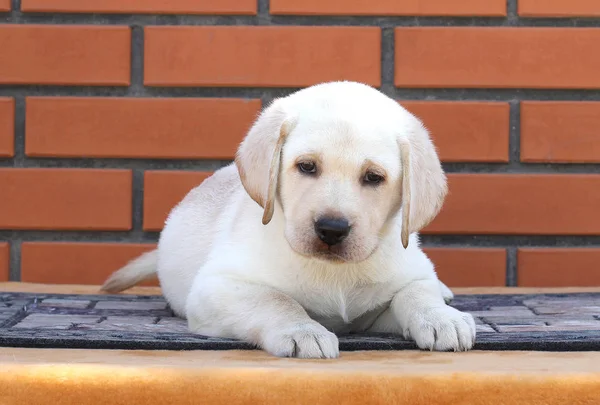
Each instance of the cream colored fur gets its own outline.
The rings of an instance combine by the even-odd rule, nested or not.
[[[255,344],[273,355],[306,358],[336,358],[339,354],[337,334],[362,331],[392,332],[414,340],[421,349],[468,351],[475,342],[475,324],[472,316],[446,305],[453,293],[438,280],[432,263],[419,247],[418,232],[438,214],[447,191],[446,179],[434,147],[422,123],[393,100],[369,86],[351,82],[331,82],[310,87],[274,101],[260,115],[239,147],[235,163],[219,170],[192,191],[171,212],[161,234],[157,250],[135,260],[111,276],[104,289],[116,293],[157,272],[164,295],[177,315],[187,319],[190,330],[203,335],[240,339]],[[340,244],[328,246],[316,236],[315,221],[324,216],[346,218],[351,232]],[[302,173],[298,165],[304,161],[317,166],[313,174]],[[380,184],[365,183],[368,172],[383,176]]]

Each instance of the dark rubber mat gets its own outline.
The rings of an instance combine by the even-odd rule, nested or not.
[[[254,347],[235,340],[211,338],[188,333],[185,321],[175,317],[161,296],[102,295],[74,295],[7,293],[0,293],[0,346],[50,348],[154,349],[173,350],[201,349],[206,350],[249,349]],[[477,320],[477,341],[474,349],[485,350],[594,351],[600,350],[600,293],[580,293],[574,294],[524,295],[471,295],[457,296],[451,305],[458,309],[472,313]],[[414,343],[389,335],[361,335],[340,336],[340,350],[395,350],[416,349]]]

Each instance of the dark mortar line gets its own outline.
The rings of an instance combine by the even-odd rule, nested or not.
[[[166,86],[156,87],[143,85],[143,49],[136,49],[144,46],[140,42],[143,35],[138,27],[134,27],[131,71],[132,81],[131,86],[51,85],[24,84],[26,85],[4,84],[0,87],[0,96],[24,96],[33,97],[37,96],[54,97],[64,96],[81,97],[176,98],[228,98],[259,99],[263,97],[282,97],[305,87],[304,85],[282,87],[228,86]],[[491,88],[483,86],[476,88],[447,88],[443,87],[429,88],[394,87],[393,82],[394,44],[393,33],[388,29],[383,29],[382,34],[382,86],[377,87],[389,96],[400,101],[418,100],[433,101],[481,101],[512,102],[516,100],[551,101],[600,101],[600,89],[563,88],[565,89]]]
[[[46,158],[40,157],[22,157],[19,151],[16,158],[0,160],[0,167],[49,168],[111,169],[136,170],[206,171],[211,172],[223,167],[232,163],[233,156],[229,159],[183,159],[119,158],[91,157],[87,158],[53,157]],[[444,170],[448,173],[455,173],[478,174],[484,173],[509,174],[595,174],[600,173],[600,163],[532,163],[518,162],[518,147],[514,145],[518,142],[518,130],[512,130],[510,136],[510,154],[511,162],[443,162]],[[268,103],[271,99],[267,99],[263,102]],[[19,145],[18,149],[24,147]],[[513,122],[511,125],[518,125]]]
[[[129,91],[133,95],[143,93],[144,87],[144,32],[141,26],[136,25],[132,27],[131,40],[131,85]],[[133,232],[142,232],[143,223],[142,214],[143,200],[143,171],[139,168],[132,168],[132,226]]]
[[[100,85],[96,86],[84,84],[80,85],[74,84],[65,85],[5,84],[0,87],[0,96],[7,96],[24,95],[30,97],[42,96],[47,97],[58,97],[62,96],[79,97],[112,97],[135,98],[225,98],[258,99],[266,95],[275,96],[285,96],[304,86],[292,87],[240,87],[223,85],[219,87],[209,86],[170,86],[158,87],[144,86],[143,79],[143,55],[137,50],[133,58],[130,76],[134,76],[131,86],[108,86]],[[136,30],[134,41],[139,42],[140,33]],[[136,47],[143,46],[137,43]]]
[[[486,235],[452,234],[443,235],[433,234],[420,234],[421,246],[429,248],[451,247],[456,248],[518,248],[551,247],[574,248],[600,248],[600,235],[582,236],[558,235]],[[140,243],[155,244],[158,240],[159,232],[145,232],[133,230],[120,232],[104,231],[54,231],[20,230],[13,231],[0,230],[0,241],[12,241],[13,249],[19,249],[21,242],[51,242],[112,243]]]
[[[283,16],[271,15],[271,25],[297,25],[304,26],[308,25],[325,26],[369,26],[389,28],[418,26],[419,27],[510,27],[591,27],[600,26],[600,18],[595,17],[589,18],[520,18],[516,16],[498,17],[471,17],[399,16]]]
[[[9,270],[9,281],[21,281],[21,240],[17,238],[13,238],[5,240],[10,241],[10,247]],[[4,239],[0,237],[0,241]]]
[[[395,45],[394,40],[394,33],[392,28],[383,28],[381,31],[381,45],[380,49],[381,55],[381,83],[380,90],[387,95],[392,95],[395,93],[394,82]]]
[[[392,27],[418,26],[427,27],[446,27],[451,26],[470,27],[600,27],[600,18],[519,18],[514,11],[515,6],[509,1],[509,8],[507,17],[481,17],[459,16],[446,17],[434,16],[361,16],[357,15],[339,16],[312,15],[308,16],[292,15],[270,15],[267,0],[258,0],[258,14],[253,16],[245,15],[228,15],[216,14],[208,15],[162,14],[154,15],[138,13],[126,14],[92,13],[26,13],[16,10],[0,16],[0,23],[31,24],[50,24],[73,25],[83,24],[96,25],[143,25],[154,26],[158,25],[181,26],[185,25],[200,26],[231,26],[244,25],[253,26],[257,25],[280,26],[359,26]]]
[[[11,0],[11,8],[10,15],[17,17],[21,15],[21,0]]]
[[[600,170],[600,164],[594,164],[590,163],[584,164],[571,164],[543,163],[535,164],[519,162],[511,162],[507,164],[503,163],[443,163],[444,170],[448,173],[483,174],[483,173],[510,174],[517,174],[521,175],[528,174],[534,175],[539,174],[597,174]]]
[[[257,0],[257,15],[256,17],[258,25],[262,26],[271,24],[270,7],[270,0]]]
[[[101,231],[56,231],[20,230],[16,231],[6,230],[0,230],[0,241],[10,241],[13,248],[11,247],[11,263],[13,255],[20,259],[20,255],[14,255],[12,249],[19,249],[21,242],[80,242],[103,243],[142,243],[155,244],[158,240],[159,232],[145,232],[125,231],[121,232]],[[19,261],[14,266],[18,266]]]
[[[506,286],[513,287],[517,286],[518,276],[517,253],[517,248],[513,246],[507,248],[506,255]]]
[[[21,95],[16,95],[14,101],[15,106],[14,123],[14,156],[12,159],[12,167],[23,167],[26,158],[25,151],[25,131],[26,111],[25,98]]]
[[[519,167],[520,159],[520,138],[521,134],[520,131],[521,127],[520,102],[517,100],[510,102],[509,111],[509,160],[515,167]]]
[[[485,101],[512,102],[516,100],[526,101],[530,100],[535,101],[596,101],[600,100],[600,89],[594,89],[566,88],[560,89],[554,88],[536,89],[513,87],[494,88],[483,86],[476,88],[454,88],[436,87],[418,88],[414,87],[408,88],[402,88],[394,87],[393,92],[387,95],[401,101],[405,100],[448,101]]]
[[[4,15],[0,15],[0,23],[25,24],[72,25],[105,25],[112,26],[116,25],[163,26],[229,26],[244,25],[253,26],[258,24],[258,16],[238,15],[198,15],[176,14],[121,14],[99,13],[71,13],[57,12],[47,13],[14,11]]]
[[[167,159],[140,159],[128,158],[124,159],[114,158],[59,158],[55,157],[49,158],[35,158],[28,157],[22,161],[18,167],[33,168],[92,168],[133,170],[137,169],[144,170],[203,171],[214,171],[231,163],[233,160],[214,160],[200,159],[196,160],[184,159],[175,160]],[[0,161],[0,167],[16,167],[13,160]]]
[[[453,247],[460,248],[477,247],[506,248],[513,247],[517,248],[552,247],[561,247],[570,248],[574,247],[587,248],[600,248],[600,236],[596,235],[592,236],[538,235],[469,235],[451,234],[447,235],[427,234],[421,234],[420,238],[424,247]]]
[[[14,157],[8,162],[11,167],[19,168],[24,166],[25,154],[25,104],[23,96],[17,96],[14,101],[15,105],[14,122]],[[11,238],[10,248],[9,269],[9,281],[21,281],[21,244],[19,238],[13,239]]]
[[[211,86],[170,86],[158,87],[144,86],[142,72],[143,66],[143,55],[137,54],[131,69],[135,71],[135,76],[142,74],[142,78],[136,78],[131,86],[120,86],[63,85],[46,85],[28,84],[22,85],[8,84],[0,86],[0,96],[25,95],[31,97],[39,96],[50,97],[70,96],[75,97],[112,97],[135,98],[224,98],[259,99],[264,96],[279,97],[287,95],[305,86],[289,87],[258,87],[250,86],[246,87],[230,86],[225,85],[217,87]]]
[[[131,32],[131,57],[130,61],[131,67],[131,85],[128,92],[133,95],[139,94],[143,94],[144,90],[144,32],[142,27],[138,25],[133,25]]]
[[[508,0],[506,1],[506,5],[507,17],[508,25],[512,26],[516,26],[519,25],[519,21],[520,21],[518,13],[518,0]]]
[[[144,192],[144,174],[143,170],[135,168],[137,169],[133,169],[132,186],[132,231],[135,233],[139,233],[143,234],[143,214]]]

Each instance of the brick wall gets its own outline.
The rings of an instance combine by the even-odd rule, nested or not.
[[[423,240],[444,281],[453,286],[510,285],[533,286],[600,285],[600,51],[600,2],[593,0],[389,0],[233,0],[0,0],[0,280],[67,283],[100,283],[112,271],[154,244],[168,210],[191,188],[202,181],[212,171],[230,161],[240,139],[265,101],[319,81],[347,79],[365,82],[402,101],[430,127],[450,180],[450,195],[440,215],[423,233]]]

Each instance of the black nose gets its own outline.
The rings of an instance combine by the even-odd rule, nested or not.
[[[325,218],[321,218],[315,222],[315,230],[319,238],[325,243],[330,246],[336,245],[344,240],[348,235],[350,231],[350,226],[347,220],[343,219]]]

